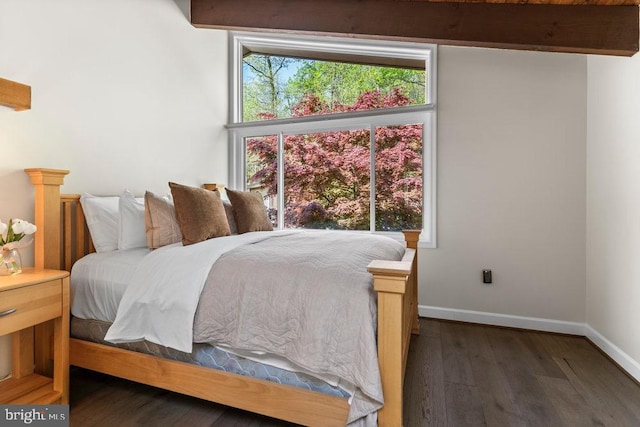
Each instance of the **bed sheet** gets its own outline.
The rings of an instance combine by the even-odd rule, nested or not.
[[[146,248],[135,248],[137,249],[120,250],[90,254],[77,261],[72,268],[70,283],[72,301],[71,314],[76,317],[84,319],[94,319],[112,323],[116,319],[117,310],[123,295],[133,276],[138,264],[151,251]]]

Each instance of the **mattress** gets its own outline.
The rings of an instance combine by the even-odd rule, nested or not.
[[[248,359],[224,350],[219,347],[206,344],[194,344],[192,353],[186,353],[145,341],[115,344],[103,340],[110,323],[104,321],[74,318],[71,321],[71,336],[79,339],[108,345],[168,359],[207,367],[230,373],[248,376],[281,384],[289,385],[344,398],[350,398],[352,394],[340,387],[330,384],[304,373],[287,370]]]

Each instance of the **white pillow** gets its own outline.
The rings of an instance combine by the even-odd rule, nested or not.
[[[80,199],[83,210],[96,252],[104,252],[116,250],[118,247],[118,233],[119,215],[118,211],[119,197],[98,197],[84,192]]]
[[[122,250],[135,248],[146,247],[147,245],[145,226],[145,209],[144,198],[136,198],[128,190],[119,196],[119,225],[118,244],[117,248]]]

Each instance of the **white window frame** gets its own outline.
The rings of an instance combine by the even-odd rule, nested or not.
[[[423,227],[418,247],[431,248],[436,247],[436,100],[436,63],[437,49],[435,45],[414,43],[303,36],[269,35],[235,32],[231,32],[229,39],[229,77],[230,81],[229,112],[230,122],[227,126],[229,137],[229,187],[246,191],[246,154],[245,138],[272,135],[277,135],[279,143],[279,170],[283,170],[283,138],[288,135],[352,129],[370,129],[373,136],[375,127],[408,124],[423,124]],[[242,57],[246,51],[265,52],[278,51],[283,56],[295,54],[313,57],[316,52],[364,57],[405,59],[423,62],[428,77],[424,104],[391,108],[253,122],[242,122]],[[278,191],[278,223],[282,228],[284,211],[284,191]],[[372,202],[375,189],[375,153],[372,148]],[[398,232],[375,232],[401,238],[402,234]],[[284,176],[279,174],[278,189],[284,189]],[[371,203],[372,213],[371,220],[373,226],[375,205]]]

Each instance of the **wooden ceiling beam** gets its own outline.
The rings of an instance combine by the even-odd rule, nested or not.
[[[0,105],[12,108],[17,111],[26,110],[31,109],[31,87],[23,84],[0,78]]]
[[[640,39],[640,15],[638,5],[594,6],[593,1],[620,3],[636,2],[640,0],[549,0],[565,4],[540,4],[469,2],[357,0],[242,0],[191,0],[191,23],[197,27],[260,31],[299,32],[354,37],[416,41],[450,45],[630,56],[637,52]],[[588,2],[588,5],[568,5],[569,2]]]
[[[538,4],[561,5],[595,5],[618,6],[640,5],[640,0],[394,0],[397,1],[411,1],[434,2],[484,3],[507,4]]]

